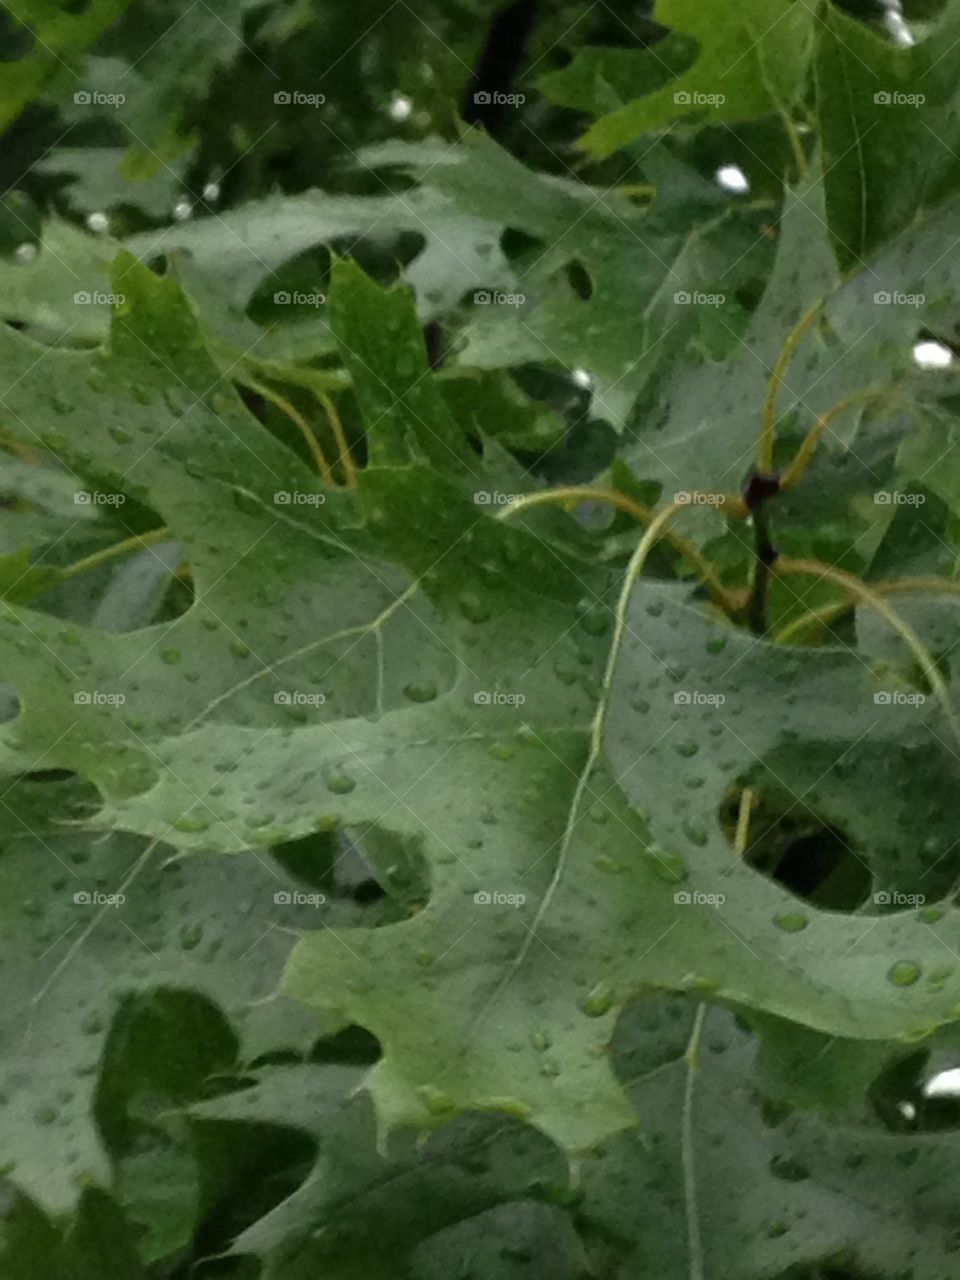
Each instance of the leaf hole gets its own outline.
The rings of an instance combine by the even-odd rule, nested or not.
[[[567,280],[574,293],[582,300],[589,300],[593,294],[593,282],[587,270],[579,260],[574,259],[567,263],[564,269]]]
[[[820,817],[790,794],[764,791],[759,793],[751,813],[748,845],[744,857],[748,864],[798,897],[822,909],[844,912],[853,912],[868,900],[874,884],[870,867],[855,851],[848,835],[838,826]],[[735,836],[742,784],[728,791],[721,810],[721,824],[732,845]]]
[[[900,1134],[939,1132],[960,1129],[960,1071],[955,1052],[949,1057],[942,1051],[922,1050],[907,1055],[886,1068],[871,1085],[868,1098],[877,1116],[889,1131]],[[903,1158],[910,1158],[906,1150]]]

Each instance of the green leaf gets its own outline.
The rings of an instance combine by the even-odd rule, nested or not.
[[[215,860],[163,865],[163,858],[132,836],[93,837],[85,828],[94,798],[89,791],[73,782],[36,779],[9,786],[2,804],[4,819],[2,870],[5,992],[0,1088],[9,1101],[0,1114],[0,1128],[9,1175],[39,1203],[56,1212],[67,1212],[91,1177],[102,1184],[109,1168],[103,1142],[112,1139],[118,1123],[110,1119],[138,1089],[143,1093],[144,1060],[104,1079],[110,1091],[99,1105],[102,1131],[93,1116],[98,1064],[118,998],[166,984],[182,984],[238,1010],[275,989],[290,942],[276,925],[298,919],[297,909],[273,904],[279,873],[260,856],[242,855],[228,866]],[[185,1072],[186,1049],[175,1042],[162,1050],[158,1039],[147,1062],[156,1080]]]
[[[609,612],[620,574],[582,559],[583,533],[495,519],[486,461],[471,458],[429,372],[410,298],[378,289],[347,263],[335,270],[334,322],[367,420],[372,459],[354,496],[324,491],[218,384],[175,284],[126,266],[131,296],[92,372],[101,422],[111,395],[135,382],[141,414],[125,409],[129,442],[95,430],[71,438],[68,456],[108,474],[135,456],[137,482],[183,543],[202,603],[154,635],[109,635],[77,626],[67,646],[42,614],[9,610],[3,645],[24,709],[6,740],[6,768],[71,767],[96,783],[104,799],[93,825],[141,832],[188,849],[238,851],[330,828],[379,826],[406,842],[429,869],[430,901],[412,920],[338,937],[323,931],[298,945],[285,982],[288,993],[368,1027],[386,1047],[368,1082],[382,1127],[435,1124],[465,1109],[504,1110],[526,1118],[573,1152],[631,1123],[631,1111],[603,1056],[619,1009],[643,986],[703,990],[835,1034],[885,1038],[925,1032],[956,1015],[956,977],[943,974],[940,937],[906,917],[879,920],[863,940],[861,921],[813,905],[798,918],[794,895],[734,857],[716,815],[731,789],[807,792],[823,823],[851,832],[873,874],[886,875],[882,852],[913,829],[910,815],[869,797],[896,759],[900,783],[923,790],[930,830],[947,835],[948,812],[936,805],[952,779],[951,726],[938,700],[878,719],[869,669],[855,652],[792,653],[719,623],[690,600],[690,588],[641,581],[626,598],[612,650]],[[76,709],[72,695],[77,679],[128,699]],[[278,482],[319,498],[308,515],[270,495]],[[18,384],[43,432],[41,381],[26,368]],[[728,702],[719,714],[673,696],[687,688]],[[691,893],[726,895],[724,911],[685,903]],[[17,646],[18,621],[44,640],[39,650]],[[25,339],[9,335],[6,361],[28,360]],[[340,609],[310,618],[307,602],[334,599]],[[819,709],[824,697],[844,715],[827,727]],[[171,394],[170,367],[196,398]],[[957,925],[949,911],[938,925],[948,939]],[[296,619],[283,616],[288,599],[303,605]],[[90,415],[82,394],[71,412]]]
[[[237,1255],[255,1254],[264,1262],[264,1280],[305,1280],[319,1272],[343,1280],[362,1275],[390,1277],[426,1242],[428,1259],[458,1252],[456,1240],[448,1243],[444,1236],[462,1226],[469,1234],[474,1216],[497,1205],[547,1193],[561,1194],[565,1183],[564,1162],[542,1137],[506,1118],[464,1117],[424,1143],[404,1134],[389,1154],[377,1149],[368,1099],[351,1097],[361,1077],[357,1071],[328,1065],[302,1065],[269,1069],[249,1089],[192,1107],[192,1116],[203,1123],[295,1125],[314,1135],[317,1146],[316,1162],[297,1190],[244,1231],[232,1246]],[[510,1246],[517,1248],[516,1232],[508,1227]],[[368,1229],[372,1217],[379,1223],[375,1234]],[[561,1218],[561,1227],[572,1234],[570,1226]]]
[[[824,20],[819,23],[815,67],[824,164],[827,215],[842,267],[859,266],[925,210],[956,188],[960,131],[953,103],[959,63],[960,7],[951,2],[942,21],[922,40],[911,48],[898,48],[831,4],[825,7]]]
[[[653,48],[640,50],[599,47],[579,48],[569,66],[540,76],[539,86],[547,98],[557,105],[583,111],[593,116],[599,116],[623,106],[634,97],[638,86],[644,86],[648,92],[658,89],[682,74],[696,58],[697,40],[683,34],[667,33]]]
[[[25,0],[15,9],[7,9],[14,28],[11,37],[14,49],[19,55],[14,61],[5,61],[3,89],[0,95],[0,128],[4,128],[16,119],[25,106],[44,92],[53,81],[64,81],[63,70],[71,71],[71,89],[76,76],[70,65],[128,8],[128,0],[93,0],[76,12],[67,10],[49,0]]]
[[[678,118],[706,119],[712,123],[729,123],[755,119],[792,106],[804,90],[819,6],[796,3],[792,0],[747,0],[733,13],[716,0],[660,0],[655,9],[655,20],[674,31],[696,38],[700,51],[696,62],[669,85],[637,99],[593,124],[579,144],[594,157],[605,157],[647,132],[663,128]]]

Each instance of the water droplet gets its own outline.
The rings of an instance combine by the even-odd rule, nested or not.
[[[684,834],[692,843],[698,847],[704,847],[708,841],[708,833],[706,829],[689,821],[683,824],[683,830]]]
[[[921,974],[920,966],[911,961],[902,960],[895,963],[888,972],[888,979],[897,986],[906,986],[913,985],[919,978]]]
[[[454,1110],[454,1101],[447,1093],[432,1085],[421,1085],[416,1090],[417,1095],[431,1114],[437,1115],[446,1113]]]
[[[581,619],[581,626],[589,635],[598,637],[604,635],[609,631],[611,623],[611,616],[608,610],[594,610],[584,615]]]
[[[197,833],[206,831],[209,827],[209,820],[205,817],[198,815],[183,815],[173,823],[174,829],[186,833]]]
[[[340,770],[327,775],[326,782],[327,788],[336,794],[344,795],[353,791],[356,786],[355,780]]]
[[[646,859],[652,871],[660,879],[671,884],[679,883],[685,880],[688,874],[687,866],[683,859],[677,855],[663,850],[656,846],[651,846],[647,852]]]
[[[599,984],[593,988],[584,1001],[583,1010],[589,1017],[600,1017],[609,1011],[613,1004],[613,994],[605,984]]]
[[[412,702],[425,703],[434,700],[437,696],[437,688],[434,682],[412,682],[404,687],[404,693]]]
[[[806,928],[809,923],[809,919],[804,913],[796,911],[778,913],[774,918],[775,924],[784,931],[791,932],[799,932]]]
[[[599,870],[609,874],[621,874],[624,870],[624,864],[606,855],[601,855],[594,859],[594,865]]]
[[[459,604],[460,611],[467,620],[476,624],[482,623],[488,620],[490,616],[490,609],[483,599],[475,593],[467,592],[460,597]]]
[[[202,941],[204,934],[203,926],[199,923],[193,923],[184,926],[181,930],[179,937],[181,947],[185,950],[193,950]]]

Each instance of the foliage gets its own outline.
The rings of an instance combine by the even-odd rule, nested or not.
[[[0,203],[0,708],[2,965],[0,1262],[10,1280],[355,1280],[587,1280],[945,1280],[955,1274],[958,1104],[941,1074],[958,1064],[960,906],[955,813],[960,721],[954,684],[960,479],[957,463],[957,3],[893,6],[669,0],[615,7],[435,0],[422,6],[275,1],[24,4],[2,16],[11,54],[0,80],[6,194]]]

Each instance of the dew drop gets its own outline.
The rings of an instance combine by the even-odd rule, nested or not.
[[[432,682],[412,682],[404,687],[404,694],[412,701],[418,703],[424,703],[432,701],[437,697],[437,686]]]
[[[460,597],[459,604],[460,611],[465,618],[472,623],[479,624],[488,620],[490,616],[490,609],[483,599],[475,593],[467,592]]]
[[[173,824],[174,829],[186,833],[199,833],[208,830],[209,826],[209,820],[205,817],[197,815],[196,816],[184,815],[176,820]]]
[[[889,970],[887,976],[894,985],[901,986],[910,986],[917,982],[921,973],[920,967],[912,961],[901,960],[895,963]]]
[[[423,1085],[416,1089],[417,1095],[431,1114],[438,1115],[454,1111],[454,1103],[449,1094],[432,1085]]]
[[[656,877],[670,884],[680,883],[687,878],[688,872],[686,864],[682,858],[675,854],[651,846],[646,855],[649,866]]]
[[[180,932],[179,938],[182,949],[189,951],[197,947],[203,939],[204,933],[203,926],[198,923],[193,923],[184,926]]]
[[[799,932],[806,928],[809,923],[809,918],[801,912],[795,911],[778,913],[774,918],[775,924],[781,929],[788,932]]]
[[[329,790],[336,794],[344,795],[348,794],[354,790],[356,786],[356,781],[342,771],[338,771],[327,775],[326,784]]]
[[[613,994],[605,984],[598,984],[589,993],[583,1003],[583,1010],[589,1017],[600,1017],[609,1011],[613,1003]]]

